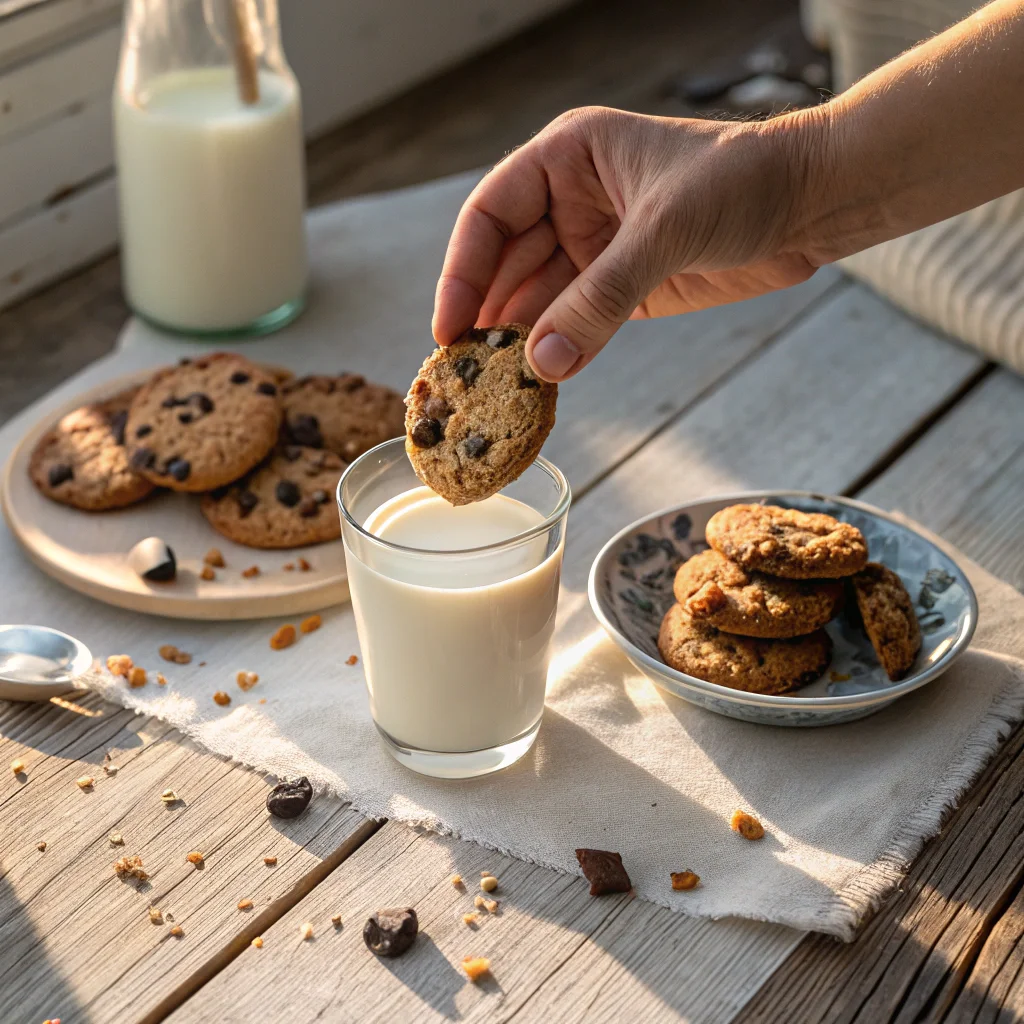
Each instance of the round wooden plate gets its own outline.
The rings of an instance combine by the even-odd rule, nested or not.
[[[36,490],[28,475],[29,458],[39,439],[59,418],[83,404],[99,400],[149,378],[149,371],[121,377],[85,392],[30,429],[9,457],[0,486],[0,504],[10,529],[33,562],[53,578],[77,591],[114,606],[168,617],[223,620],[301,614],[347,601],[349,595],[342,540],[300,549],[263,550],[239,546],[216,532],[199,512],[199,496],[165,491],[125,509],[88,513],[48,500]],[[154,535],[162,538],[174,549],[178,566],[177,579],[168,583],[148,583],[129,568],[127,554],[140,539]],[[213,546],[221,550],[227,567],[216,569],[215,581],[200,579],[203,555]],[[259,565],[259,576],[242,577],[242,570]],[[298,558],[305,558],[312,567],[307,572],[298,569]],[[288,562],[296,566],[291,572],[283,568]]]

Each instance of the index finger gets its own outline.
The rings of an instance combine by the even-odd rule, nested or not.
[[[549,203],[547,176],[532,146],[528,144],[501,162],[478,184],[464,204],[455,223],[436,291],[432,333],[439,344],[447,345],[475,323],[496,273],[506,241],[525,232],[545,216]]]

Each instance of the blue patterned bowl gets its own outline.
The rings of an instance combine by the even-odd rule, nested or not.
[[[726,495],[663,511],[628,526],[609,541],[595,559],[589,579],[589,600],[600,623],[632,662],[658,686],[707,710],[749,722],[787,726],[820,726],[852,721],[873,713],[941,675],[968,646],[977,623],[978,609],[974,591],[961,569],[927,538],[876,508],[857,501],[796,491],[760,491]],[[923,637],[923,647],[909,674],[896,684],[888,680],[862,630],[842,615],[826,627],[835,644],[832,665],[822,678],[790,695],[777,696],[748,693],[711,683],[672,669],[661,660],[656,644],[661,619],[673,602],[672,584],[677,567],[691,556],[707,548],[704,537],[706,523],[715,512],[731,504],[761,502],[828,514],[857,526],[865,535],[872,560],[880,561],[899,574],[915,602]]]

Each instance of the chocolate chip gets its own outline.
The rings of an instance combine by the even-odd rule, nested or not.
[[[218,501],[227,496],[231,489],[230,484],[213,489],[210,493],[211,498]]]
[[[184,400],[179,399],[172,395],[165,398],[161,403],[161,407],[166,408],[173,408],[180,405],[186,404]]]
[[[135,436],[140,439],[146,436],[152,432],[153,428],[150,424],[142,424],[137,428]]]
[[[185,424],[190,424],[193,419],[193,414],[189,411],[178,413],[178,419],[180,423]]]
[[[480,373],[480,367],[478,361],[472,357],[464,356],[455,360],[453,368],[457,376],[461,378],[467,388],[471,386]]]
[[[288,421],[287,428],[291,439],[296,444],[308,447],[319,448],[323,447],[323,439],[320,429],[318,420],[315,416],[308,414],[298,414]]]
[[[141,447],[134,450],[130,457],[130,467],[136,470],[151,468],[155,462],[156,454],[153,450],[145,447]]]
[[[431,448],[441,440],[443,433],[440,423],[436,420],[421,416],[414,425],[410,436],[417,447],[424,448]]]
[[[463,337],[468,340],[483,342],[487,340],[489,332],[486,328],[470,328]]]
[[[323,504],[329,502],[329,495],[326,490],[318,489],[312,493],[312,499],[318,504]]]
[[[344,392],[352,392],[363,387],[366,382],[364,377],[360,375],[350,374],[342,374],[338,385]]]
[[[396,957],[402,955],[414,944],[418,931],[418,920],[414,908],[390,908],[377,911],[371,915],[364,926],[363,933],[364,942],[369,950],[379,957]]]
[[[191,467],[189,461],[179,457],[173,457],[166,463],[165,473],[171,476],[177,481],[182,482],[186,480],[190,474]]]
[[[234,371],[230,377],[230,382],[237,385],[247,383],[250,379],[250,375],[243,371]]]
[[[490,330],[486,336],[486,341],[489,346],[495,349],[502,349],[508,347],[514,343],[516,339],[516,332],[512,330]]]
[[[212,412],[215,407],[214,403],[208,395],[200,392],[194,392],[187,396],[183,404],[188,404],[198,408],[202,413],[207,414]]]
[[[443,398],[435,396],[431,396],[424,404],[424,412],[428,418],[438,421],[443,431],[446,427],[452,412],[451,408]]]
[[[192,361],[190,358],[184,357],[179,359],[178,364],[179,366],[183,366],[190,365]]]
[[[597,896],[611,893],[628,892],[632,886],[628,875],[622,863],[621,855],[617,853],[593,849],[576,849],[575,854],[585,877],[590,883],[590,895]]]
[[[298,504],[298,511],[301,517],[306,518],[310,518],[318,515],[320,508],[320,504],[311,497],[306,497]]]
[[[275,491],[275,496],[279,503],[288,507],[293,507],[299,503],[301,499],[301,492],[298,486],[289,480],[280,480],[276,486]]]
[[[482,457],[490,446],[491,442],[479,434],[472,434],[467,437],[463,443],[463,450],[468,457],[476,459]]]
[[[296,445],[288,445],[283,448],[282,453],[285,459],[290,462],[296,462],[302,455],[302,448]]]
[[[518,387],[521,389],[532,389],[540,387],[540,383],[537,379],[529,377],[521,373]]]
[[[256,494],[249,490],[245,489],[239,491],[237,495],[237,500],[239,507],[239,513],[241,518],[247,517],[258,503],[259,500]]]
[[[301,777],[295,780],[283,782],[274,787],[268,795],[266,805],[269,812],[276,817],[288,819],[295,818],[307,808],[313,796],[312,786],[306,777]]]
[[[126,410],[122,410],[111,417],[109,421],[109,426],[114,438],[116,444],[123,445],[125,436],[125,428],[128,414]]]
[[[56,487],[67,481],[72,480],[74,475],[72,466],[64,463],[59,463],[54,465],[49,469],[48,476],[48,482],[51,487]]]
[[[273,396],[277,394],[277,388],[274,384],[267,382],[262,382],[257,385],[256,390],[259,393],[264,395]]]

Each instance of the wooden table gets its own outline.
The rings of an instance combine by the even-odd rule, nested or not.
[[[290,824],[267,820],[264,779],[197,748],[165,725],[90,698],[77,710],[0,703],[0,765],[21,757],[30,765],[26,779],[0,771],[0,1022],[239,1021],[732,1021],[1003,1021],[1024,1013],[1024,827],[1024,730],[1011,737],[900,887],[852,945],[759,922],[693,920],[624,896],[592,900],[584,882],[395,823],[377,824],[326,798]],[[997,574],[1024,590],[1024,381],[926,329],[829,269],[799,289],[672,322],[652,352],[599,360],[571,385],[575,443],[558,456],[576,491],[564,586],[580,591],[593,554],[614,529],[649,509],[728,488],[787,485],[851,495],[910,514]],[[659,85],[701,46],[720,50],[728,43],[731,3],[701,14],[654,2],[632,4],[629,19],[607,4],[580,9],[477,64],[471,94],[452,75],[393,104],[384,118],[347,129],[313,155],[313,187],[323,197],[478,164],[570,104],[594,99],[648,109],[672,109]],[[0,317],[4,410],[9,414],[73,367],[107,348],[124,314],[116,294],[116,264],[107,262]],[[456,966],[467,950],[462,898],[447,881],[453,869],[470,879],[485,867],[500,874],[506,896],[502,915],[472,945],[494,961],[494,980],[472,986]],[[414,955],[383,965],[362,948],[360,924],[377,905],[416,905],[425,932]],[[110,831],[123,831],[159,870],[147,892],[115,880]],[[83,794],[73,783],[82,774],[99,775],[108,750],[121,768],[116,783]],[[150,904],[172,912],[184,935],[150,923]],[[534,69],[546,72],[546,93],[511,87]],[[167,785],[190,795],[186,804],[167,808],[156,797]],[[782,0],[758,6],[756,18],[793,17]],[[202,871],[184,861],[191,848],[207,856]],[[317,923],[313,942],[299,938],[304,921]],[[445,116],[424,122],[426,106]]]

